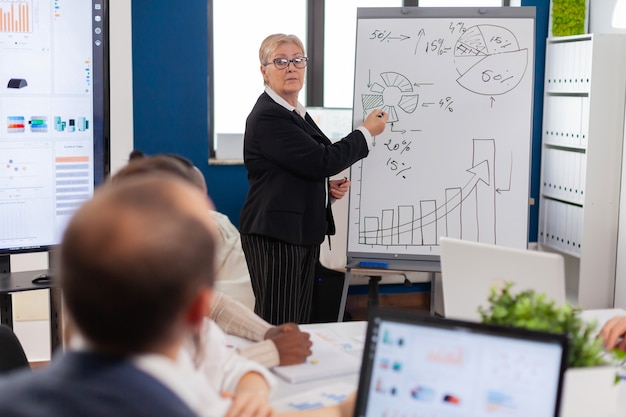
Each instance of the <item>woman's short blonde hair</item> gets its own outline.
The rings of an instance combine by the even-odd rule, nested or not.
[[[300,48],[304,56],[305,50],[304,46],[302,42],[296,35],[290,34],[289,35],[280,33],[270,35],[264,39],[260,47],[259,52],[259,57],[261,65],[264,65],[270,62],[271,57],[278,47],[283,44],[287,43],[291,43],[295,45]]]

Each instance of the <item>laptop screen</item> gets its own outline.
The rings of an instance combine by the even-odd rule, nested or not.
[[[377,308],[371,310],[358,390],[355,416],[372,417],[509,416],[557,417],[563,376],[566,364],[567,342],[564,336],[482,324],[435,318],[413,312]]]

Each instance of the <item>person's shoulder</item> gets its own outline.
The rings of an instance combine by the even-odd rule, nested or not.
[[[14,370],[2,375],[0,379],[0,404],[9,399],[16,394],[26,390],[36,379],[41,379],[41,374],[45,375],[46,370],[34,372],[30,369],[22,369],[20,370]]]
[[[49,417],[76,415],[86,411],[92,416],[129,415],[139,416],[160,415],[190,417],[195,415],[189,406],[161,381],[134,366],[128,360],[85,352],[67,352],[58,357],[54,357],[50,364],[44,369],[32,371],[24,371],[1,378],[0,387],[0,417],[14,416]],[[137,403],[137,396],[147,400]]]
[[[207,337],[207,340],[210,340],[210,343],[216,343],[218,340],[217,338],[221,338],[219,340],[225,340],[227,335],[224,332],[214,320],[210,318],[205,318],[202,325],[202,333],[206,335],[210,335],[210,337]]]
[[[210,210],[210,214],[213,220],[217,226],[220,237],[225,241],[229,241],[235,238],[239,240],[239,232],[237,228],[225,214],[212,210]]]
[[[290,111],[274,100],[267,92],[263,92],[259,97],[253,110],[252,113],[263,113],[268,111],[275,115],[284,114],[289,115]],[[275,111],[283,109],[281,111]]]
[[[271,103],[275,103],[273,99],[265,92],[264,92],[259,95],[259,96],[257,100],[253,109],[253,111],[261,108],[268,107],[266,106],[273,104]]]
[[[293,122],[294,118],[292,113],[280,104],[273,100],[265,91],[258,100],[251,112],[249,114],[246,120],[246,135],[244,136],[244,140],[249,139],[248,132],[257,129],[264,132],[267,128],[272,129],[281,124]]]
[[[218,211],[214,210],[209,210],[210,213],[213,218],[216,222],[227,224],[232,224],[232,223],[228,217],[228,216]]]
[[[43,396],[49,398],[54,397],[54,390],[60,387],[59,381],[54,378],[48,368],[38,370],[24,369],[17,371],[12,371],[3,375],[0,379],[0,416],[6,417],[30,415],[35,416],[48,414],[38,414],[32,409],[33,405]],[[32,410],[35,414],[30,414]]]

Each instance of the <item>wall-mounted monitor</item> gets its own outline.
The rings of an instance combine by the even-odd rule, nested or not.
[[[82,203],[91,198],[95,187],[105,180],[109,167],[108,0],[0,0],[0,255],[14,253],[47,250],[60,242],[67,222]]]

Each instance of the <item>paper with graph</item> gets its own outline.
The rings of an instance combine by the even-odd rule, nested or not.
[[[275,374],[291,383],[297,383],[310,381],[323,378],[328,378],[353,373],[358,373],[361,364],[359,358],[349,353],[338,346],[335,340],[330,340],[322,333],[310,332],[310,338],[313,343],[312,350],[312,355],[308,357],[305,363],[297,365],[285,366],[279,366],[271,369]]]

